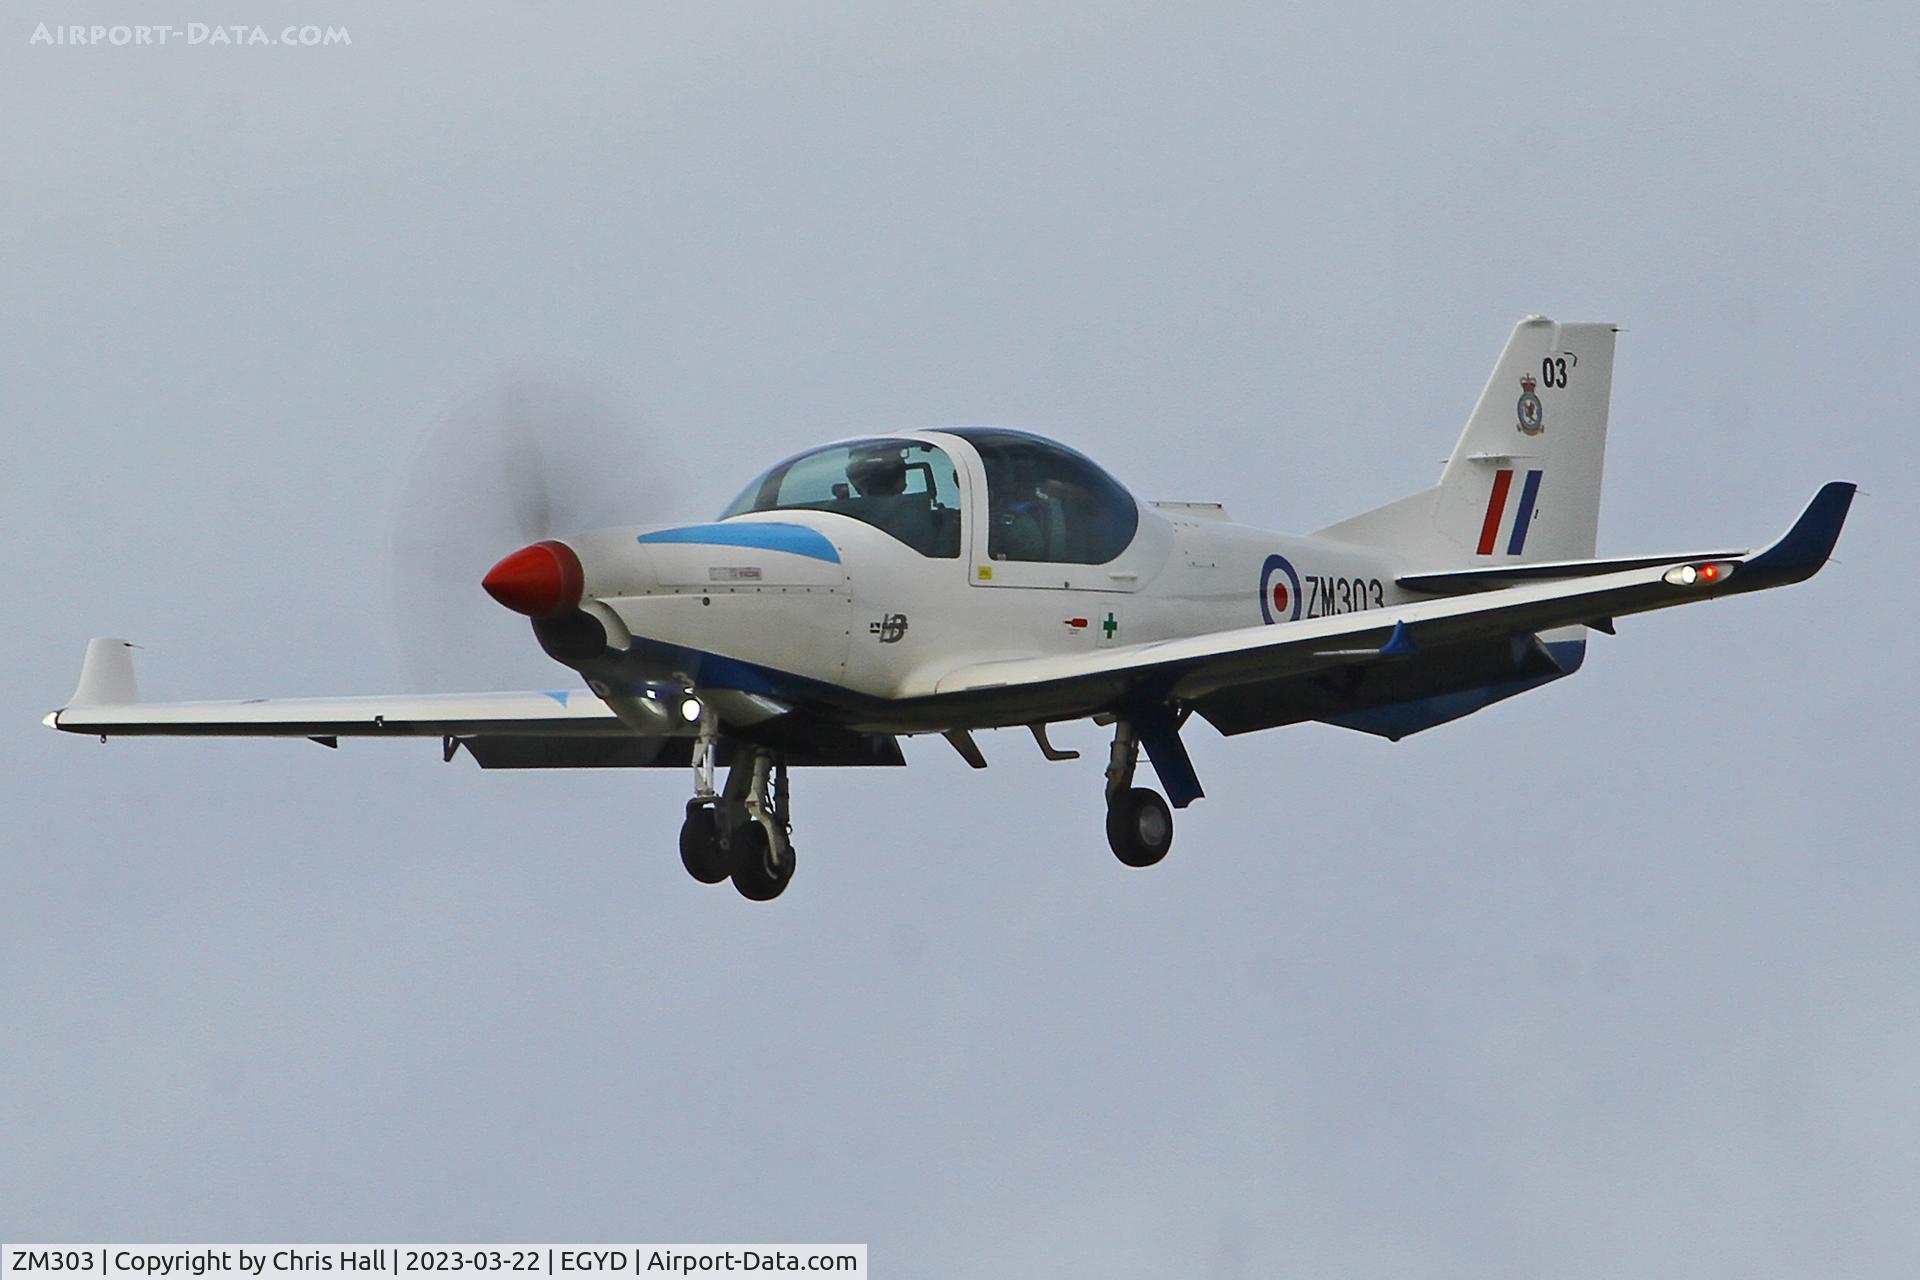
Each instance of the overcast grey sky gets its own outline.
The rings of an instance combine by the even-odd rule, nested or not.
[[[1912,761],[1914,462],[1916,12],[1911,5],[1511,6],[962,4],[285,4],[271,19],[347,26],[349,48],[43,48],[28,42],[39,21],[254,22],[254,5],[12,0],[0,18],[0,519],[11,554],[0,676],[0,1235],[6,1238],[868,1240],[882,1276],[1911,1276],[1920,1265],[1920,1004]],[[665,437],[640,449],[634,521],[708,515],[765,462],[825,437],[942,422],[1022,425],[1084,447],[1147,497],[1223,501],[1244,521],[1304,531],[1430,483],[1513,320],[1528,312],[1621,323],[1602,553],[1763,542],[1828,478],[1866,485],[1833,567],[1804,587],[1623,622],[1576,678],[1399,745],[1319,726],[1191,745],[1207,789],[1160,868],[1122,869],[1103,842],[1098,733],[1062,731],[1086,759],[1042,767],[1024,735],[990,735],[983,775],[938,743],[910,746],[911,770],[799,777],[796,884],[770,908],[691,883],[673,853],[687,780],[676,774],[497,775],[440,763],[433,745],[86,741],[46,733],[92,634],[133,638],[152,698],[404,689],[387,553],[408,465],[433,423],[515,367],[564,368],[597,381]],[[557,672],[503,610],[480,611],[449,657],[539,688]]]

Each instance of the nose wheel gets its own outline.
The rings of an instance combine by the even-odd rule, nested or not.
[[[793,850],[785,834],[769,821],[753,819],[737,829],[733,843],[732,881],[737,892],[751,901],[767,901],[780,896],[791,879],[795,865]]]
[[[717,792],[713,785],[718,723],[703,721],[694,756],[696,795],[688,804],[679,839],[681,860],[688,873],[699,882],[713,885],[730,878],[737,892],[751,901],[767,901],[780,896],[792,878],[795,862],[789,831],[786,766],[768,751],[739,744],[740,754],[729,772],[725,792]]]
[[[694,879],[705,884],[717,884],[731,875],[731,859],[722,839],[721,825],[717,811],[711,804],[696,800],[689,804],[686,818],[680,831],[679,846],[683,866]]]
[[[743,810],[732,815],[734,820],[728,824],[715,806],[696,801],[690,807],[680,833],[679,846],[683,866],[694,879],[705,884],[717,884],[730,878],[739,894],[752,901],[767,901],[779,896],[791,879],[796,864],[790,839],[770,818],[754,818]]]

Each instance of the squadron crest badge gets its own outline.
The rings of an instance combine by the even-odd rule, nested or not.
[[[1517,402],[1517,428],[1523,435],[1534,436],[1544,431],[1544,416],[1542,403],[1536,392],[1536,381],[1529,373],[1520,378],[1523,391]]]

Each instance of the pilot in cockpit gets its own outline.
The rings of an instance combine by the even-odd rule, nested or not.
[[[897,449],[857,451],[849,458],[846,473],[861,497],[897,496],[904,493],[906,485],[906,465],[903,453]]]

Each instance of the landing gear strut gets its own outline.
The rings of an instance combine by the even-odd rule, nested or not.
[[[731,824],[722,821],[723,801],[713,786],[720,723],[711,708],[703,707],[692,755],[692,765],[695,777],[695,797],[689,802],[679,837],[681,859],[687,872],[702,883],[716,884],[730,876],[732,866],[727,837]]]
[[[779,896],[791,879],[795,863],[790,837],[791,824],[788,812],[788,778],[785,762],[766,749],[740,744],[723,793],[714,787],[719,724],[711,709],[703,711],[693,755],[695,797],[689,801],[679,840],[682,862],[689,874],[702,883],[715,884],[730,877],[739,893],[750,900],[765,901]]]
[[[1173,834],[1172,813],[1166,801],[1156,791],[1132,785],[1140,746],[1133,725],[1127,720],[1117,720],[1106,779],[1108,809],[1106,826],[1110,847],[1121,862],[1132,867],[1148,867],[1162,860],[1170,848]]]
[[[793,874],[795,861],[789,835],[790,822],[787,816],[787,774],[784,762],[776,763],[769,752],[756,749],[749,760],[736,764],[729,778],[729,791],[734,790],[734,776],[749,770],[747,793],[742,806],[746,820],[735,826],[731,842],[732,878],[736,891],[750,900],[766,902],[782,894]]]

